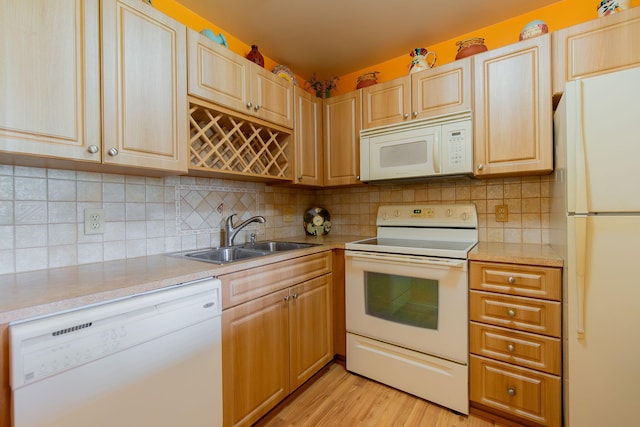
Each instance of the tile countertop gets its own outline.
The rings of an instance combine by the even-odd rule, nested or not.
[[[563,267],[563,260],[549,245],[527,244],[503,243],[480,242],[469,252],[469,260],[476,261],[495,262],[530,265],[552,267]]]
[[[319,244],[309,248],[286,252],[229,264],[221,265],[161,255],[134,258],[12,274],[0,275],[0,325],[13,321],[38,316],[118,298],[198,279],[225,274],[241,270],[336,248],[344,248],[344,243],[364,238],[356,236],[328,236],[302,236],[278,240]]]

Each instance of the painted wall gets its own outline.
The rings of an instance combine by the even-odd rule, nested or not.
[[[597,18],[597,0],[563,0],[543,8],[467,33],[431,46],[414,46],[427,48],[437,53],[438,58],[437,65],[442,65],[454,61],[457,50],[456,42],[462,40],[474,37],[481,37],[485,39],[485,43],[490,50],[518,42],[519,35],[523,27],[532,20],[540,19],[546,22],[551,32]],[[250,46],[229,34],[224,29],[224,22],[213,23],[206,20],[180,4],[175,0],[153,0],[153,5],[159,10],[197,31],[207,28],[212,29],[215,33],[224,32],[231,50],[243,56],[249,52]],[[345,93],[354,90],[357,83],[357,77],[368,71],[379,71],[378,82],[391,80],[407,74],[410,61],[409,51],[407,54],[396,58],[391,58],[383,63],[375,64],[340,77],[335,94]],[[262,52],[265,57],[265,68],[271,69],[277,64]],[[630,7],[640,6],[640,0],[631,0]],[[306,80],[297,74],[298,81],[303,82]]]

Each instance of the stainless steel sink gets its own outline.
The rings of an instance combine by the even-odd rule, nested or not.
[[[224,248],[209,249],[202,251],[187,253],[183,255],[186,258],[196,259],[198,260],[222,264],[240,260],[263,256],[269,254],[264,251],[253,250],[240,247],[230,247]]]
[[[269,255],[280,252],[307,248],[316,245],[312,244],[291,242],[271,241],[260,242],[245,244],[237,246],[214,248],[192,251],[172,253],[166,255],[220,264],[224,264]]]
[[[307,248],[315,245],[312,244],[304,243],[289,242],[277,241],[266,241],[264,242],[258,242],[251,244],[246,244],[242,246],[243,248],[272,252],[276,252],[293,250]]]

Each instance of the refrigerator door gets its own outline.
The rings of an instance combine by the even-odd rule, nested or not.
[[[640,120],[638,114],[640,110],[640,67],[623,71],[576,81],[568,84],[566,92],[567,100],[566,118],[567,122],[567,183],[568,211],[577,213],[596,212],[640,212],[640,198],[637,191],[637,185],[640,181]]]
[[[638,278],[638,262],[640,235],[640,215],[631,216],[581,216],[568,218],[568,254],[565,267],[568,272],[567,277],[565,347],[565,425],[574,427],[627,426],[638,425],[637,407],[640,394],[640,341],[637,336],[640,323],[640,282]]]

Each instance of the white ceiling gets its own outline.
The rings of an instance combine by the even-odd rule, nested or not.
[[[412,48],[429,46],[559,1],[555,0],[295,0],[176,0],[181,4],[221,28],[223,33],[232,35],[246,43],[258,45],[260,52],[277,62],[288,66],[297,74],[306,79],[315,72],[320,79],[336,75],[341,76],[409,53]]]

